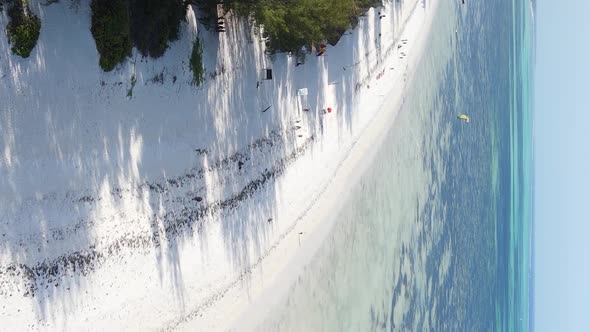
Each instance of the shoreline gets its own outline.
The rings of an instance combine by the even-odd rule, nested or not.
[[[323,187],[318,198],[298,219],[297,223],[276,246],[268,257],[252,272],[249,286],[235,290],[236,294],[230,294],[217,303],[223,310],[224,322],[219,326],[214,324],[203,326],[203,320],[196,322],[185,322],[186,329],[178,329],[187,331],[197,328],[208,328],[221,331],[255,331],[274,306],[285,300],[294,282],[322,245],[322,241],[329,236],[331,229],[337,225],[335,214],[330,211],[340,211],[343,205],[349,198],[351,191],[346,189],[355,188],[375,157],[377,147],[381,145],[403,104],[403,97],[408,84],[412,81],[416,66],[424,51],[431,24],[438,2],[432,1],[426,14],[411,16],[406,24],[425,23],[421,28],[412,27],[400,35],[399,40],[410,39],[415,41],[410,51],[415,55],[407,63],[403,77],[397,76],[386,94],[387,98],[380,102],[379,108],[387,105],[387,108],[379,111],[353,140],[352,146],[340,161],[335,173],[327,185]],[[223,313],[216,313],[213,307],[211,316],[220,317]],[[227,307],[230,307],[233,318],[228,318]],[[299,232],[304,232],[303,241]]]
[[[289,283],[285,275],[294,276],[318,248],[334,223],[325,209],[336,212],[343,201],[332,200],[359,179],[359,166],[367,168],[371,145],[382,140],[398,112],[407,78],[411,79],[430,26],[423,26],[437,6],[430,3],[425,15],[419,1],[399,8],[385,7],[404,23],[375,19],[377,9],[371,9],[350,36],[345,36],[321,58],[312,57],[302,68],[294,69],[293,59],[280,54],[271,64],[258,44],[251,45],[244,60],[232,36],[216,42],[219,54],[207,55],[210,68],[225,68],[226,58],[235,59],[235,72],[225,72],[196,92],[174,82],[154,87],[148,82],[151,74],[170,70],[182,79],[177,62],[188,48],[198,28],[191,11],[184,36],[162,60],[128,64],[115,73],[81,73],[88,81],[59,82],[54,92],[46,82],[37,83],[35,77],[44,77],[46,68],[61,62],[44,53],[58,28],[53,21],[43,22],[54,30],[42,30],[39,47],[32,55],[38,70],[21,71],[27,60],[0,62],[2,72],[9,70],[11,82],[0,82],[8,101],[0,125],[5,132],[0,171],[10,192],[0,197],[5,217],[0,220],[0,229],[8,236],[1,246],[0,267],[44,265],[47,260],[65,261],[60,254],[99,252],[95,267],[87,269],[80,263],[56,265],[57,276],[52,279],[20,279],[15,275],[0,277],[0,298],[11,308],[0,310],[0,321],[33,329],[75,329],[134,328],[148,329],[163,325],[164,329],[189,329],[224,330],[242,321],[252,303],[262,303],[280,287],[285,294]],[[326,116],[293,112],[295,90],[306,85],[314,93],[308,102],[314,110],[333,106],[337,112]],[[258,90],[248,86],[260,70],[269,66],[274,68],[276,79]],[[118,84],[132,74],[138,73],[139,83],[132,99],[119,96]],[[70,106],[49,95],[65,87],[81,91]],[[132,244],[117,251],[109,249],[114,240],[144,238],[143,245]],[[403,39],[410,38],[410,57],[401,57],[395,46]],[[182,224],[202,206],[216,208],[190,224]],[[383,38],[392,42],[384,54],[375,27],[384,23]],[[41,150],[48,137],[52,138],[40,157],[22,147],[25,142]],[[28,280],[40,290],[32,296],[20,296]],[[274,106],[266,119],[252,120],[270,101]],[[64,121],[55,110],[61,107],[74,113],[74,121]],[[31,128],[42,133],[22,133],[14,129],[41,120]],[[304,230],[304,242],[315,244],[298,251],[298,232]],[[44,9],[55,19],[67,14],[59,13],[60,5]],[[44,179],[22,176],[41,171],[55,175]],[[88,47],[87,30],[73,39]],[[241,22],[229,20],[229,27],[247,33]],[[177,234],[169,230],[168,218],[182,226]],[[206,104],[187,111],[204,96],[208,98]],[[390,66],[394,66],[395,83],[389,87]],[[178,114],[162,112],[158,109],[179,108]],[[386,104],[396,105],[392,111],[377,110]],[[217,98],[219,91],[230,91],[229,97]],[[76,69],[65,69],[63,74],[67,79]],[[177,179],[184,171],[189,177],[184,182]],[[88,107],[82,117],[77,113],[79,107]],[[177,91],[177,101],[165,93]],[[245,199],[234,204],[232,199],[243,195]],[[364,56],[354,52],[369,47]],[[9,50],[3,40],[0,53]],[[253,112],[239,111],[242,104]],[[21,106],[26,111],[14,117]],[[85,137],[76,145],[75,137]],[[255,189],[242,195],[244,188]],[[193,149],[198,155],[185,155]],[[38,217],[42,225],[33,225]],[[40,5],[32,0],[34,10]],[[244,149],[241,142],[251,142]],[[14,229],[22,221],[25,226]]]

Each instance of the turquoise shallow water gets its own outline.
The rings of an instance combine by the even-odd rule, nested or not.
[[[286,298],[270,314],[259,329],[271,331],[369,331],[373,330],[412,331],[432,330],[441,331],[529,331],[529,293],[531,227],[532,121],[530,99],[532,28],[528,2],[515,0],[511,2],[470,2],[469,7],[451,2],[441,2],[429,39],[427,48],[408,91],[401,111],[379,152],[341,212],[332,233],[298,279]],[[456,119],[458,113],[468,113],[472,120],[468,125]]]

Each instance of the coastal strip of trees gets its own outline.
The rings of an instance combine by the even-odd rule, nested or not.
[[[103,70],[110,71],[129,57],[134,46],[142,56],[157,58],[164,54],[170,42],[179,39],[180,24],[186,19],[187,6],[192,5],[199,10],[216,13],[217,6],[221,5],[225,12],[231,11],[240,16],[249,18],[261,27],[267,42],[267,49],[270,53],[283,52],[294,52],[298,54],[324,43],[336,44],[346,30],[356,25],[358,17],[371,7],[381,5],[383,0],[91,0],[91,30],[100,57],[99,64]],[[37,41],[41,27],[41,21],[29,9],[27,0],[0,0],[0,10],[8,10],[9,21],[7,33],[14,54],[24,57],[29,56]],[[200,48],[189,55],[192,63],[201,62],[194,58],[201,54],[202,43],[196,41],[194,46]],[[218,18],[214,15],[209,15],[213,26]]]

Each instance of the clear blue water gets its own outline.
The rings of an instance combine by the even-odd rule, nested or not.
[[[271,331],[493,331],[529,331],[532,207],[532,145],[531,90],[532,24],[528,0],[470,2],[464,7],[458,2],[441,1],[429,39],[428,46],[405,98],[405,102],[385,142],[339,217],[331,235],[298,279],[285,300],[272,311],[259,329]],[[472,120],[468,125],[455,118],[460,113],[469,114]]]

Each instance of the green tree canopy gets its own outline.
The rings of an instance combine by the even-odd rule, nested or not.
[[[165,52],[168,46],[169,41],[178,40],[180,23],[186,17],[186,5],[183,0],[129,0],[130,4],[131,18],[131,37],[134,45],[139,50],[142,55],[156,58],[162,56]]]
[[[236,0],[232,5],[239,13],[252,13],[257,23],[264,27],[264,33],[269,39],[269,46],[272,51],[297,51],[303,46],[313,46],[325,41],[335,44],[343,33],[355,23],[357,18],[371,6],[381,4],[380,0]]]
[[[114,69],[117,64],[121,62],[131,54],[131,48],[130,29],[128,8],[125,0],[93,0],[91,4],[92,14],[91,32],[95,40],[97,49],[100,55],[99,65],[106,71],[110,71]]]
[[[12,46],[11,49],[13,53],[22,57],[25,58],[29,57],[31,52],[35,46],[40,35],[41,21],[37,16],[31,13],[26,0],[14,0],[9,3],[8,11],[7,13],[10,19],[7,30],[8,39]]]

